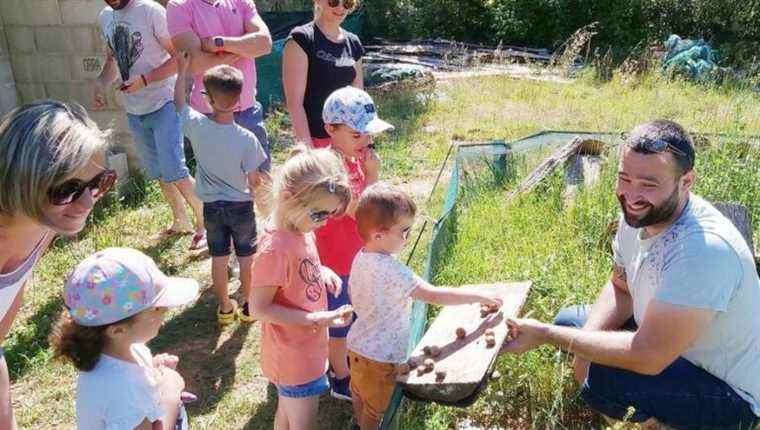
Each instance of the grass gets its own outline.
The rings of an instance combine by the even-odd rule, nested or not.
[[[98,249],[109,246],[133,246],[149,254],[170,274],[198,278],[205,290],[198,302],[172,313],[152,348],[180,354],[180,370],[190,387],[201,399],[189,409],[193,428],[246,429],[271,428],[275,397],[258,369],[258,325],[220,330],[213,324],[214,302],[209,289],[209,259],[187,253],[189,238],[160,241],[151,237],[170,223],[170,215],[155,185],[134,182],[129,196],[96,210],[87,230],[74,239],[59,240],[40,263],[12,331],[4,345],[12,379],[12,393],[19,425],[25,428],[74,428],[75,372],[71,366],[53,362],[46,340],[51,324],[61,308],[62,279],[76,262]],[[492,77],[459,81],[422,94],[385,94],[377,98],[380,115],[397,126],[397,130],[377,140],[383,161],[383,177],[405,185],[422,200],[451,139],[511,139],[543,129],[625,130],[648,119],[663,117],[677,120],[693,131],[760,134],[760,105],[752,92],[741,88],[706,87],[648,78],[631,87],[618,80],[600,86],[583,80],[570,85]],[[597,190],[582,193],[573,212],[561,211],[551,186],[507,208],[500,206],[499,191],[486,188],[477,193],[467,193],[467,206],[460,214],[459,231],[436,282],[457,283],[499,278],[532,279],[536,284],[531,306],[540,318],[549,317],[565,303],[590,300],[607,273],[606,257],[593,247],[603,222],[615,212],[607,176]],[[570,422],[592,422],[573,399],[574,388],[565,382],[568,363],[548,348],[522,360],[506,359],[501,362],[503,376],[471,410],[456,410],[433,407],[414,407],[405,411],[403,428],[448,428],[465,416],[486,423],[519,423],[524,427],[563,426]],[[757,158],[738,158],[733,146],[699,158],[709,170],[698,189],[710,198],[736,195],[748,202],[758,220]],[[320,429],[347,428],[350,411],[347,405],[327,399],[322,403]],[[282,115],[274,115],[267,124],[274,141],[281,140]],[[424,240],[411,262],[419,273],[424,268]],[[486,237],[479,226],[482,219],[500,219]],[[429,207],[423,205],[422,214],[436,214],[441,192]],[[567,247],[555,249],[548,245],[561,243]],[[742,166],[735,160],[756,161]],[[282,150],[275,159],[283,160]]]

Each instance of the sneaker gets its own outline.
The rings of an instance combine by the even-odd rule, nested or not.
[[[328,376],[331,388],[330,394],[333,397],[340,400],[350,401],[352,400],[350,388],[350,376],[340,379],[336,378],[331,372]]]
[[[239,308],[239,312],[238,316],[241,322],[248,323],[252,323],[256,321],[254,317],[250,314],[249,308],[249,304],[247,302],[243,304],[243,306]]]
[[[218,306],[217,309],[217,321],[220,326],[224,326],[232,323],[235,319],[238,312],[238,306],[236,301],[231,299],[230,302],[232,306],[232,310],[228,312],[222,312]]]

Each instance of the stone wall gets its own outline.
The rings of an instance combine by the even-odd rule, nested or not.
[[[49,98],[78,103],[86,107],[95,121],[103,128],[113,128],[115,140],[114,151],[127,152],[133,160],[131,138],[127,130],[126,119],[122,106],[112,90],[108,97],[108,107],[101,111],[92,111],[92,83],[99,73],[105,58],[105,49],[97,24],[97,16],[105,4],[102,0],[0,0],[0,10],[4,23],[4,33],[10,53],[10,60],[20,103],[26,103],[43,98]]]
[[[114,129],[115,151],[128,152],[131,167],[135,163],[125,115],[118,96],[114,91],[109,92],[107,109],[100,111],[92,111],[92,81],[99,73],[105,58],[105,48],[97,23],[97,16],[105,5],[104,0],[0,0],[0,115],[15,105],[43,98],[50,98],[79,103],[88,108],[93,118],[101,127]],[[301,10],[310,4],[310,0],[263,0],[256,3],[260,10]],[[165,5],[167,0],[156,0]]]
[[[13,75],[8,46],[5,36],[3,18],[2,14],[0,14],[0,117],[12,109],[18,104],[17,91]]]

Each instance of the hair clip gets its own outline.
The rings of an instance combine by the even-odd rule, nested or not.
[[[336,189],[335,181],[329,180],[327,182],[328,187],[328,191],[331,193],[335,193]]]

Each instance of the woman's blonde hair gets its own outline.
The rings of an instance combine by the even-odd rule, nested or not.
[[[68,179],[79,170],[86,166],[94,154],[106,149],[109,133],[101,131],[82,106],[51,100],[42,100],[18,107],[6,115],[0,124],[0,216],[12,216],[23,214],[38,221],[44,218],[43,211],[48,203],[48,192]]]
[[[336,215],[342,215],[351,200],[351,191],[345,169],[341,160],[336,153],[329,149],[312,149],[299,145],[291,153],[291,157],[282,165],[274,182],[272,191],[274,204],[274,212],[292,219],[295,211],[305,212],[309,205],[331,197],[337,198],[341,205]]]

